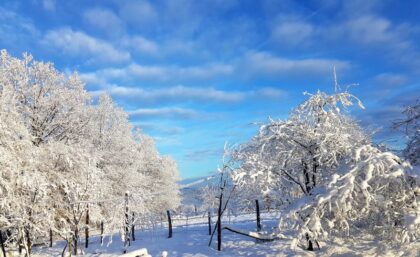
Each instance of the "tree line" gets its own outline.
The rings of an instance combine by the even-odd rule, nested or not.
[[[53,64],[35,61],[30,55],[24,54],[21,59],[13,57],[3,49],[0,54],[0,227],[7,236],[6,244],[23,246],[29,257],[34,239],[47,239],[51,231],[66,241],[69,249],[75,248],[88,209],[91,226],[105,222],[110,231],[121,230],[124,234],[126,202],[123,197],[127,192],[129,196],[128,202],[130,214],[134,213],[136,217],[157,215],[168,209],[176,208],[180,201],[177,183],[178,173],[175,161],[169,157],[160,155],[156,148],[154,140],[133,127],[129,122],[127,113],[115,104],[109,95],[104,94],[96,99],[89,94],[77,73],[66,75],[56,69]]]

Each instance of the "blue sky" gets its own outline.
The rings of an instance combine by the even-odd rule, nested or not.
[[[286,118],[289,111],[305,99],[302,92],[333,91],[332,70],[335,65],[340,84],[359,83],[350,90],[364,102],[366,111],[353,110],[351,114],[366,128],[377,131],[376,139],[398,146],[403,137],[390,131],[391,121],[400,117],[403,107],[420,98],[420,25],[419,21],[420,5],[419,1],[311,1],[239,0],[97,1],[68,1],[40,0],[14,1],[2,0],[0,4],[0,46],[16,56],[28,51],[38,60],[54,62],[57,68],[67,73],[78,71],[86,83],[86,87],[94,96],[106,91],[129,113],[132,123],[154,137],[161,152],[173,156],[177,161],[183,178],[206,175],[216,169],[220,161],[224,142],[232,144],[246,141],[256,132],[257,126],[251,124],[266,121],[268,116],[275,118]]]

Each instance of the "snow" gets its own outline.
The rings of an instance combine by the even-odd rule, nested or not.
[[[334,256],[338,257],[351,256],[383,256],[387,257],[400,256],[417,256],[420,249],[420,242],[406,244],[400,247],[392,246],[384,242],[380,242],[367,238],[363,238],[355,239],[350,237],[343,240],[337,239],[321,244],[321,249],[313,252],[306,251],[299,247],[291,249],[291,239],[285,238],[269,242],[259,242],[254,239],[224,230],[223,235],[222,251],[218,252],[215,248],[215,240],[212,247],[208,247],[209,238],[207,225],[203,223],[192,226],[175,227],[173,231],[173,238],[167,238],[167,229],[163,228],[147,231],[136,231],[136,239],[128,249],[130,254],[140,249],[146,248],[148,253],[154,257],[161,257],[166,253],[168,257],[205,257],[218,256],[222,257],[241,256],[266,257],[283,256],[300,256],[304,257],[327,256]],[[134,256],[136,255],[122,255],[123,248],[123,243],[116,240],[109,246],[105,243],[101,247],[98,237],[91,237],[91,242],[83,257],[95,257]],[[222,224],[243,231],[255,231],[255,226],[254,215],[250,214],[248,215],[243,215],[233,218],[230,224],[227,220]],[[59,242],[52,248],[42,247],[34,249],[33,257],[45,257],[60,256],[63,245],[63,242]],[[269,231],[277,225],[277,215],[273,214],[263,214],[262,219],[263,230]],[[114,235],[115,239],[119,236]]]
[[[55,69],[53,64],[35,61],[30,55],[24,54],[22,59],[16,58],[8,54],[6,50],[0,50],[0,162],[2,166],[0,173],[0,229],[10,228],[6,244],[11,246],[13,242],[22,241],[26,250],[30,251],[32,238],[47,238],[51,229],[56,236],[67,240],[71,244],[88,219],[90,224],[97,224],[106,220],[108,230],[124,229],[137,219],[155,217],[163,210],[176,209],[180,203],[177,164],[171,157],[160,155],[153,139],[134,129],[128,119],[128,115],[122,108],[117,106],[109,95],[103,94],[93,101],[77,73],[67,75]]]
[[[145,248],[140,248],[142,249],[132,251],[128,253],[121,255],[119,256],[122,257],[151,257],[148,253],[147,249]]]
[[[172,158],[159,154],[154,139],[134,130],[128,119],[128,114],[107,95],[100,95],[96,102],[91,99],[78,75],[67,75],[56,70],[52,64],[34,61],[30,55],[24,54],[23,59],[14,58],[3,49],[0,53],[0,150],[0,228],[7,231],[6,247],[13,248],[19,241],[29,254],[34,242],[47,241],[50,232],[62,240],[53,247],[34,247],[35,256],[59,256],[67,241],[68,249],[87,256],[284,256],[413,256],[420,251],[419,158],[418,104],[406,110],[407,118],[396,124],[406,128],[409,140],[403,154],[405,159],[372,144],[371,135],[346,113],[353,104],[364,108],[360,100],[346,91],[329,94],[318,91],[293,110],[287,120],[269,120],[249,142],[230,149],[225,145],[225,153],[219,174],[180,185],[176,183],[178,176],[177,164]],[[207,245],[209,240],[207,214],[217,209],[226,214],[223,218],[224,236],[222,253]],[[275,209],[282,213],[263,213],[263,232],[255,232],[255,213],[231,216],[245,210],[253,210],[260,202],[263,209]],[[172,212],[174,228],[173,238],[167,239],[167,230],[161,222],[161,228],[155,224],[165,218],[165,209]],[[102,246],[94,229],[104,222],[106,234],[113,233],[112,239]],[[89,249],[80,249],[85,244],[74,242],[86,227],[92,232]],[[142,229],[136,232],[137,240],[128,246],[130,236],[128,228],[133,224],[141,224]],[[202,212],[202,216],[185,218],[179,216]],[[313,245],[318,248],[314,253],[303,249]],[[181,204],[180,189],[184,197]],[[336,89],[340,89],[335,77]]]

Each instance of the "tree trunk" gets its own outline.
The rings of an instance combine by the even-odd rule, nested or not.
[[[104,223],[102,220],[100,225],[101,233],[100,237],[101,245],[103,245],[104,231]]]
[[[51,228],[49,231],[50,239],[50,243],[49,247],[52,247],[53,245],[53,232]]]
[[[222,210],[223,192],[222,192],[219,199],[218,217],[217,230],[217,237],[218,241],[217,250],[220,251],[221,251],[222,237],[222,231],[221,222]]]
[[[88,248],[89,244],[89,205],[87,208],[86,217],[85,224],[86,222],[85,233],[85,248]]]
[[[128,197],[128,193],[125,193],[125,238],[124,247],[130,246],[130,242],[129,227],[129,220]]]
[[[279,237],[275,236],[272,234],[270,235],[264,234],[260,236],[258,236],[254,233],[250,233],[248,232],[235,229],[228,227],[223,227],[223,229],[225,229],[234,233],[236,233],[242,235],[259,240],[260,241],[272,241],[280,239]]]
[[[133,211],[132,215],[132,219],[131,230],[132,241],[135,241],[135,224],[134,226],[135,219],[135,215]]]
[[[31,253],[32,249],[32,244],[30,236],[29,227],[29,225],[25,227],[25,238],[26,236],[25,244],[26,252],[25,256],[29,257]]]
[[[261,227],[260,214],[259,201],[257,200],[255,200],[256,204],[256,218],[257,232],[260,232],[261,231]]]
[[[79,233],[78,228],[76,224],[76,230],[75,228],[73,241],[74,243],[73,248],[73,252],[76,256],[77,254],[78,243]]]
[[[168,227],[169,231],[168,238],[172,238],[172,222],[170,212],[171,211],[167,210],[168,223]]]
[[[311,181],[310,176],[306,162],[303,161],[302,163],[303,165],[303,170],[305,185],[305,189],[308,194],[309,194],[312,188],[311,187]]]
[[[3,239],[2,232],[0,229],[0,243],[3,255],[4,256],[6,256],[6,253]]]
[[[312,251],[314,251],[313,247],[313,243],[312,243],[311,239],[310,239],[308,234],[306,234],[306,238],[308,242],[308,246],[307,250]]]
[[[313,157],[312,162],[312,184],[314,188],[316,185],[316,176],[318,165],[317,158],[315,157]]]
[[[66,244],[64,248],[63,249],[61,256],[64,257],[65,255],[65,251],[68,245],[69,245],[69,241],[67,240],[66,239]],[[71,253],[71,250],[70,251]]]
[[[209,211],[208,213],[208,230],[210,236],[211,234],[211,215]]]

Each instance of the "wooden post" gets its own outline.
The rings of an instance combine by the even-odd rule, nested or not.
[[[2,252],[4,257],[6,257],[6,253],[3,239],[2,232],[0,229],[0,241]]]
[[[89,206],[88,204],[86,214],[86,218],[85,223],[86,221],[85,234],[85,248],[88,248],[89,242]]]
[[[261,227],[260,214],[259,201],[257,200],[255,200],[256,204],[256,214],[257,230],[258,232],[261,231]]]
[[[132,241],[135,241],[135,224],[134,226],[135,219],[135,215],[133,211],[132,216],[132,220],[131,231]]]
[[[222,228],[221,224],[222,208],[223,192],[220,194],[219,203],[218,214],[217,231],[217,235],[218,243],[217,250],[220,251],[221,251],[222,236],[221,233]]]
[[[103,245],[103,241],[104,227],[104,222],[102,221],[101,220],[100,227],[101,232],[100,237],[101,245]]]
[[[126,191],[125,196],[125,241],[124,245],[126,248],[127,244],[128,244],[129,247],[131,245],[130,241],[129,228],[129,216],[128,199],[128,194]]]
[[[171,211],[167,210],[168,222],[168,227],[169,231],[168,238],[172,238],[172,222],[170,212]]]
[[[50,242],[49,247],[52,247],[53,245],[53,234],[52,229],[49,230]]]
[[[208,213],[208,232],[210,236],[211,234],[211,215],[209,211]]]

